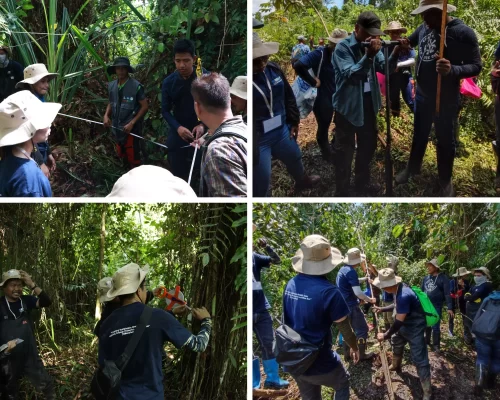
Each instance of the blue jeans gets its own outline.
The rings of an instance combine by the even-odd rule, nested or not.
[[[301,399],[304,400],[322,400],[321,391],[321,386],[332,387],[335,391],[334,400],[349,400],[349,375],[343,365],[339,364],[335,369],[326,374],[320,375],[304,376],[306,375],[292,376],[296,381],[300,391]]]
[[[496,374],[500,374],[500,340],[493,340],[483,339],[479,337],[476,337],[476,346],[477,356],[476,365],[484,365],[488,368],[490,373]]]
[[[300,182],[304,176],[304,169],[302,161],[302,153],[295,139],[290,139],[290,129],[285,123],[281,128],[261,135],[259,141],[259,164],[254,166],[253,183],[253,192],[256,197],[268,197],[271,177],[271,161],[272,157],[276,158],[284,163],[288,172],[296,182]]]
[[[349,305],[350,311],[348,315],[352,328],[355,334],[357,339],[362,338],[366,340],[368,336],[369,329],[364,315],[359,306],[360,305]]]
[[[426,326],[425,317],[422,315],[407,315],[404,324],[398,332],[391,337],[391,343],[394,355],[403,356],[405,344],[409,342],[412,361],[415,364],[419,378],[423,380],[430,378],[430,368],[427,348],[424,335]]]
[[[260,313],[253,313],[253,330],[257,338],[260,347],[262,351],[262,360],[274,359],[275,358],[272,347],[273,347],[274,335],[272,320],[270,314],[267,312]]]
[[[417,91],[415,103],[414,132],[408,167],[412,174],[416,174],[420,173],[421,166],[425,153],[429,138],[430,131],[433,123],[434,123],[437,140],[437,158],[439,179],[444,182],[448,182],[452,176],[453,165],[456,151],[455,129],[455,123],[458,113],[458,101],[454,103],[443,100],[438,118],[435,114],[435,99],[426,99]]]

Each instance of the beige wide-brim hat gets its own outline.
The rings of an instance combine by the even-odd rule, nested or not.
[[[24,80],[18,82],[15,87],[18,88],[24,87],[23,83],[24,84],[34,84],[41,80],[42,78],[47,77],[51,79],[55,78],[58,74],[49,72],[44,64],[34,64],[30,65],[24,69]]]
[[[13,145],[23,143],[33,138],[37,130],[49,128],[63,105],[56,103],[46,103],[42,102],[29,91],[25,90],[13,94],[0,103],[0,147]]]
[[[112,278],[112,284],[111,289],[107,292],[107,296],[111,298],[118,297],[116,296],[131,294],[136,292],[149,271],[149,267],[147,265],[141,268],[138,264],[130,263],[116,271]]]
[[[275,42],[264,42],[260,39],[259,35],[255,32],[253,32],[253,59],[274,54],[276,54],[279,50],[279,43]]]
[[[402,282],[402,277],[396,276],[394,271],[390,268],[385,268],[377,272],[378,276],[373,280],[373,285],[379,288],[379,289],[383,289],[389,287],[394,286]]]
[[[362,254],[361,251],[357,248],[352,248],[350,249],[349,249],[344,259],[343,260],[344,263],[348,265],[355,265],[359,264],[363,261],[367,259],[366,258],[365,254]]]
[[[384,31],[385,34],[389,34],[390,31],[400,31],[403,33],[407,33],[407,28],[404,28],[400,22],[398,21],[393,21],[389,23],[387,27]]]
[[[418,8],[411,12],[411,15],[418,15],[432,8],[437,8],[441,10],[443,10],[443,0],[421,0]],[[447,5],[447,13],[453,12],[457,9],[454,5],[448,4]]]
[[[473,270],[474,272],[479,271],[483,273],[487,276],[487,278],[491,280],[491,275],[489,269],[483,266],[484,267],[477,268]]]
[[[196,199],[197,195],[188,183],[182,179],[174,176],[171,172],[166,169],[157,166],[149,165],[144,165],[135,168],[120,177],[114,185],[112,191],[107,197],[112,198],[137,198],[148,199],[148,201],[178,201],[179,198],[188,199]]]
[[[7,271],[2,274],[2,282],[0,283],[0,287],[3,287],[6,282],[11,279],[20,279],[22,280],[20,271],[15,269],[12,269]]]
[[[338,44],[339,43],[343,40],[348,37],[348,32],[342,29],[334,29],[331,34],[328,38],[328,41],[334,43]]]
[[[300,245],[300,248],[292,259],[292,265],[295,271],[308,275],[324,275],[328,273],[341,263],[343,258],[341,252],[337,249],[331,246],[330,242],[322,236],[318,235],[310,235],[305,238]]]
[[[432,259],[431,260],[426,262],[426,267],[429,264],[433,265],[435,267],[440,270],[440,267],[436,258]]]
[[[245,100],[247,100],[247,77],[245,76],[239,76],[234,79],[234,80],[231,86],[230,91],[231,94]]]
[[[471,273],[471,271],[469,271],[464,267],[460,267],[455,274],[452,275],[452,277],[461,277],[467,275]]]
[[[110,297],[108,296],[108,292],[112,287],[112,278],[110,277],[105,277],[99,281],[97,287],[98,285],[99,300],[101,303],[105,303],[113,300],[116,297]]]

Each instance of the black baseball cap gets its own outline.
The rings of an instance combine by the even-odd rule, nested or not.
[[[356,23],[362,27],[370,36],[381,36],[385,34],[381,29],[381,22],[379,18],[376,14],[372,12],[367,11],[363,12],[359,15]]]

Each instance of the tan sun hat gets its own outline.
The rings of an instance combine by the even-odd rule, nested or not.
[[[0,283],[0,287],[3,287],[6,282],[11,279],[20,279],[22,280],[20,271],[15,269],[11,269],[6,272],[5,271],[2,275],[2,282]]]
[[[328,240],[322,236],[318,235],[310,235],[305,237],[300,246],[300,248],[292,259],[292,265],[295,271],[309,275],[324,275],[331,271],[342,262],[342,256],[341,251],[331,246]]]
[[[130,263],[119,269],[115,273],[112,278],[112,285],[107,295],[110,299],[121,295],[131,294],[136,292],[149,271],[149,267],[147,265],[141,268],[138,264]]]
[[[37,130],[49,128],[63,105],[56,103],[46,103],[42,102],[29,91],[25,90],[13,94],[5,99],[0,104],[0,147],[13,145],[25,142],[33,137]]]
[[[107,197],[130,198],[139,198],[148,199],[148,201],[156,200],[163,201],[176,201],[180,198],[197,198],[196,194],[187,182],[180,178],[176,177],[168,170],[157,166],[149,165],[143,165],[133,169],[119,178],[115,183],[111,192]]]
[[[443,10],[443,0],[420,0],[419,7],[413,11],[412,10],[411,15],[417,15],[422,13],[432,8],[437,8],[441,10]],[[453,5],[449,4],[447,4],[447,11],[448,13],[456,11],[457,8]]]
[[[456,274],[453,274],[452,277],[461,277],[469,274],[472,272],[468,271],[465,267],[460,267],[459,269],[458,267]]]
[[[259,58],[265,56],[276,54],[279,50],[279,43],[275,42],[264,42],[260,39],[259,35],[255,32],[253,32],[253,59]]]
[[[352,248],[350,249],[349,249],[343,261],[345,264],[350,265],[355,265],[359,264],[366,259],[366,258],[365,254],[362,254],[360,250],[357,248]]]
[[[43,64],[32,64],[24,69],[24,79],[16,84],[15,88],[20,88],[24,86],[23,84],[35,84],[43,78],[48,77],[51,79],[59,75],[56,73],[49,73],[45,65]]]
[[[432,260],[426,262],[426,266],[428,264],[434,265],[433,266],[440,270],[440,267],[436,258],[435,258],[431,259]]]
[[[247,77],[245,76],[239,76],[234,79],[234,80],[231,86],[230,91],[231,94],[245,100],[247,100]]]
[[[328,41],[334,43],[339,43],[348,36],[348,32],[342,29],[334,29],[331,34],[328,38]]]
[[[473,270],[474,272],[479,271],[486,275],[488,279],[492,280],[491,279],[491,277],[489,269],[483,266],[484,267],[476,268]]]
[[[385,34],[387,34],[391,31],[400,31],[403,33],[407,33],[407,28],[404,28],[400,22],[398,21],[393,21],[389,23],[387,27],[384,31]]]
[[[98,282],[98,288],[99,300],[101,303],[105,303],[113,300],[116,297],[110,297],[107,295],[108,291],[112,288],[112,278],[110,277],[105,277]]]
[[[385,268],[377,272],[378,276],[373,280],[373,285],[381,289],[388,287],[394,286],[398,284],[402,281],[402,277],[396,276],[394,270],[390,268]]]

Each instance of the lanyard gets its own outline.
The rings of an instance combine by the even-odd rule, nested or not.
[[[15,321],[16,320],[21,317],[22,314],[24,310],[24,305],[23,307],[22,299],[20,299],[21,303],[20,313],[19,317],[16,317],[15,313],[11,310],[8,300],[5,298],[6,303],[9,310],[14,317]]]
[[[30,155],[22,148],[18,146],[16,146],[17,149],[30,160],[34,162],[37,166],[39,169],[40,167],[36,161],[32,159]]]
[[[270,103],[261,88],[254,82],[253,83],[254,87],[259,91],[263,98],[272,118],[274,118],[273,107],[273,95],[271,85],[269,80],[264,70],[264,75],[266,79],[267,85],[269,89],[270,93]]]

